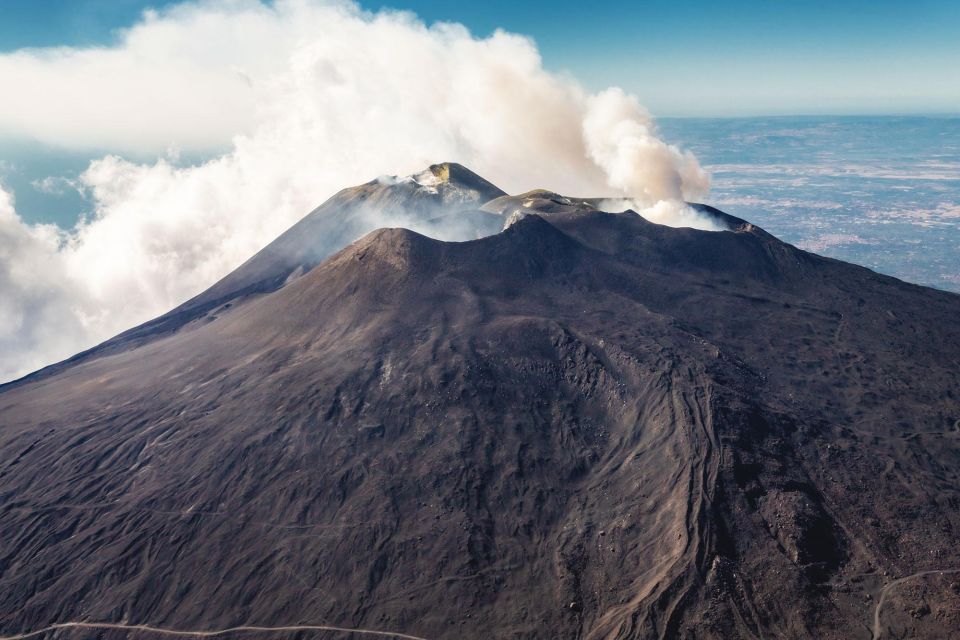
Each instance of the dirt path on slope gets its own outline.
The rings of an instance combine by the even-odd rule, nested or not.
[[[921,577],[932,575],[942,575],[960,573],[960,569],[942,569],[938,570],[928,570],[915,573],[895,580],[886,585],[882,590],[881,594],[874,612],[874,618],[872,634],[872,640],[880,640],[883,631],[881,623],[881,613],[883,605],[888,597],[896,587],[908,581]]]

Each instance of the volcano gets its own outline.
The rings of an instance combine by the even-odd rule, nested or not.
[[[0,388],[0,637],[154,638],[175,632],[255,638],[575,639],[694,638],[945,638],[960,634],[960,298],[796,249],[749,223],[703,205],[690,205],[726,231],[657,226],[631,211],[604,213],[598,201],[538,191],[511,197],[460,165],[447,162],[408,178],[383,178],[342,191],[209,290],[168,313],[92,349]],[[388,214],[410,228],[371,229]]]

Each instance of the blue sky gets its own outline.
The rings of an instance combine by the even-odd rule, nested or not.
[[[805,2],[736,0],[721,2],[612,2],[608,0],[536,2],[493,0],[469,3],[444,0],[362,2],[369,10],[386,7],[412,10],[427,21],[457,21],[481,36],[499,28],[530,35],[537,41],[548,69],[569,71],[591,90],[616,84],[636,93],[656,115],[764,115],[791,114],[960,113],[960,3],[955,0]],[[144,9],[173,3],[138,0],[3,0],[0,4],[0,51],[62,45],[86,46],[113,42],[115,30],[134,22]]]

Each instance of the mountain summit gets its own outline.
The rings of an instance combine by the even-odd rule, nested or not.
[[[657,226],[633,212],[601,212],[596,201],[543,192],[509,196],[459,165],[445,163],[408,178],[385,177],[340,192],[213,287],[180,307],[79,356],[0,389],[0,635],[12,636],[59,625],[55,637],[84,638],[83,623],[105,638],[152,637],[142,626],[203,632],[257,626],[246,637],[346,637],[344,629],[408,638],[840,638],[947,637],[960,631],[960,403],[960,297],[906,283],[792,247],[747,222],[696,204],[730,230],[715,232]],[[367,232],[386,220],[404,220],[404,227]]]

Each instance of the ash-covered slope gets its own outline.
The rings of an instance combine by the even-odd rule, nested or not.
[[[90,357],[128,348],[172,332],[224,305],[232,304],[239,299],[272,291],[313,268],[323,260],[368,232],[387,226],[402,226],[442,240],[461,241],[483,237],[499,232],[503,224],[503,217],[479,209],[484,203],[505,195],[503,191],[463,166],[452,162],[434,164],[419,173],[406,177],[382,176],[362,185],[343,189],[306,216],[235,270],[205,291],[165,314],[119,335],[98,346],[27,376],[16,384],[48,375]]]
[[[359,186],[343,190],[312,212],[241,266],[201,295],[187,302],[178,311],[194,309],[250,293],[275,290],[289,278],[307,272],[330,255],[366,233],[390,223],[424,233],[442,240],[467,240],[487,236],[500,230],[502,218],[479,210],[484,203],[504,195],[503,191],[459,164],[444,163],[431,166],[419,174],[403,178],[384,176]]]
[[[960,631],[959,574],[922,572],[960,570],[960,423],[957,393],[960,361],[960,297],[912,285],[795,249],[747,223],[716,233],[656,226],[631,213],[609,214],[584,206],[531,207],[504,231],[472,242],[444,243],[401,228],[375,231],[301,275],[203,310],[182,326],[98,352],[0,393],[0,636],[65,622],[100,621],[194,630],[312,624],[401,632],[423,638],[793,638],[947,637]],[[148,637],[143,631],[101,631],[103,637]],[[88,637],[89,631],[64,629],[59,637]],[[306,637],[290,631],[244,637]]]

